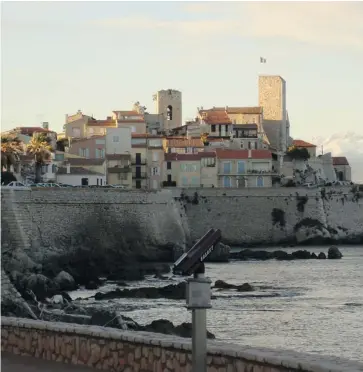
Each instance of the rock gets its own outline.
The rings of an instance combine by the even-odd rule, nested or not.
[[[256,290],[248,283],[245,283],[241,285],[236,285],[228,283],[222,280],[217,280],[214,285],[214,288],[223,289],[237,289],[238,292],[245,292],[252,291]]]
[[[69,291],[75,290],[77,287],[77,286],[73,277],[68,273],[64,271],[61,271],[54,279],[54,281],[58,286],[60,290]]]
[[[216,246],[213,251],[206,260],[206,262],[227,262],[229,261],[230,251],[230,246],[227,245],[220,242],[216,245]]]
[[[105,293],[97,292],[95,296],[95,300],[102,300],[118,298],[164,298],[177,300],[181,299],[185,299],[186,293],[186,282],[181,282],[175,285],[170,285],[162,287],[146,287],[127,289],[118,289]]]
[[[91,317],[90,324],[95,325],[122,329],[137,330],[142,330],[142,327],[132,319],[128,317],[124,316],[120,314],[115,311],[104,309],[91,309],[90,312]]]
[[[309,251],[305,250],[299,250],[292,253],[292,256],[297,259],[311,259],[311,253]]]
[[[312,260],[313,259],[317,259],[319,257],[313,252],[311,255]]]
[[[98,288],[99,286],[99,284],[94,281],[91,281],[85,285],[85,289],[89,290],[93,290]]]
[[[343,256],[341,252],[339,251],[338,247],[334,246],[331,246],[328,251],[328,259],[341,259]]]
[[[55,295],[60,290],[55,283],[45,276],[41,274],[31,274],[26,280],[26,288],[32,291],[35,295],[38,301],[42,301]],[[26,297],[29,298],[29,295]]]
[[[286,252],[286,251],[279,250],[277,251],[272,252],[272,257],[277,259],[278,260],[293,260],[294,258],[294,256],[293,255]]]
[[[326,259],[326,256],[324,252],[320,252],[317,258],[320,259]]]
[[[168,320],[162,319],[158,319],[145,326],[144,330],[148,332],[152,332],[166,334],[175,335],[187,338],[192,337],[192,323],[183,323],[175,327],[174,324]],[[215,337],[211,332],[207,331],[207,337],[210,339],[214,339]]]

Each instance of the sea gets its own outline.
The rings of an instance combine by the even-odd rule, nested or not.
[[[218,340],[236,344],[289,350],[345,358],[363,362],[363,247],[355,246],[339,246],[344,258],[337,260],[328,260],[260,261],[232,261],[228,263],[206,263],[206,274],[212,281],[221,280],[234,284],[250,283],[256,290],[252,292],[237,292],[233,290],[213,290],[212,308],[207,311],[207,326],[209,331],[213,332]],[[117,299],[109,301],[96,301],[91,298],[97,291],[106,292],[117,287],[117,283],[107,282],[101,288],[91,291],[80,289],[70,293],[72,298],[84,298],[78,301],[84,305],[112,307],[141,324],[147,324],[154,320],[163,318],[172,321],[175,325],[184,322],[191,322],[191,312],[186,309],[184,301],[160,299]],[[145,286],[161,286],[172,284],[184,279],[170,274],[167,279],[156,279],[151,276],[140,282],[129,282],[130,287]],[[323,252],[327,253],[328,247],[306,247],[305,249],[316,253]],[[290,253],[298,248],[283,249]]]

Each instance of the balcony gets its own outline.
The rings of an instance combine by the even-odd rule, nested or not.
[[[141,166],[142,165],[146,165],[147,163],[146,159],[141,160],[137,161],[134,159],[131,161],[132,166],[133,165],[137,165]]]
[[[133,172],[132,177],[134,179],[146,179],[147,177],[147,173],[145,172]]]
[[[107,167],[108,173],[127,173],[131,172],[131,167],[129,166],[117,166],[115,167]]]
[[[163,187],[176,187],[176,181],[163,181],[162,184]]]

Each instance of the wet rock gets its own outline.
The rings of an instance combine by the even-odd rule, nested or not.
[[[247,292],[256,290],[248,283],[245,283],[241,285],[236,285],[228,283],[222,280],[217,280],[214,285],[214,288],[223,289],[237,289],[238,292]]]
[[[117,312],[112,310],[102,309],[90,309],[89,314],[87,314],[91,316],[90,323],[91,325],[95,325],[122,329],[137,330],[142,330],[142,327],[132,319],[128,317],[124,316]]]
[[[338,247],[334,246],[331,246],[328,251],[328,259],[341,259],[343,256],[341,252],[339,251]]]
[[[295,259],[311,259],[311,253],[309,251],[305,250],[300,250],[293,252],[292,255]]]
[[[98,283],[94,281],[91,281],[85,285],[85,289],[89,290],[93,290],[98,288],[99,286],[99,284]]]
[[[181,299],[185,299],[186,293],[186,282],[182,282],[175,285],[170,285],[162,287],[146,287],[127,289],[118,289],[105,293],[97,292],[95,296],[95,300],[105,300],[119,298],[164,298],[177,300]]]
[[[227,262],[229,261],[230,251],[230,246],[227,245],[220,242],[215,246],[215,247],[213,251],[206,260],[206,262]]]
[[[69,291],[75,290],[77,287],[77,286],[73,277],[68,273],[64,271],[61,271],[54,279],[54,281],[58,286],[60,290]]]
[[[293,255],[286,252],[286,251],[279,250],[277,251],[272,252],[272,258],[276,258],[278,260],[293,260],[294,258],[294,256]]]
[[[238,252],[234,252],[230,254],[230,258],[234,259],[243,260],[267,260],[271,259],[284,260],[307,259],[315,258],[310,252],[306,250],[298,250],[292,253],[291,254],[285,251],[280,250],[272,251],[255,250],[249,249],[245,249]]]
[[[176,335],[182,337],[188,338],[192,337],[192,323],[183,323],[177,326],[176,326],[171,322],[167,320],[163,319],[159,319],[152,322],[144,327],[144,330],[148,332],[152,332],[172,335]],[[207,336],[209,339],[213,339],[216,337],[211,332],[207,331]]]
[[[41,274],[31,274],[26,280],[26,289],[31,290],[35,295],[38,301],[43,301],[47,298],[51,297],[59,292],[59,288],[55,283],[45,276]],[[26,297],[29,298],[29,295]]]
[[[324,252],[320,252],[317,258],[320,259],[326,259],[326,254]]]
[[[313,259],[317,259],[319,257],[313,252],[311,255],[312,260]]]

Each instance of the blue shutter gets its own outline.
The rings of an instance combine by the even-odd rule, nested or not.
[[[224,165],[224,173],[226,174],[230,174],[231,170],[231,163],[229,162],[225,162]]]
[[[243,161],[239,161],[238,164],[238,173],[240,174],[244,174],[245,172],[245,162]]]
[[[89,158],[89,148],[86,148],[86,156],[84,157]]]

